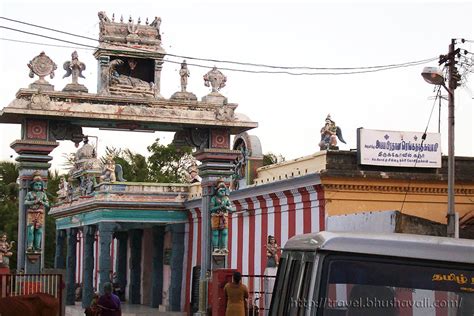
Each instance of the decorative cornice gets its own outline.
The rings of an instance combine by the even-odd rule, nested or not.
[[[379,185],[357,184],[359,185],[351,184],[323,184],[323,189],[326,191],[357,191],[374,192],[397,193],[408,193],[431,194],[447,194],[447,188],[437,187],[416,186],[412,185],[397,186],[391,185]],[[455,188],[455,193],[462,195],[474,195],[474,189],[462,188]]]

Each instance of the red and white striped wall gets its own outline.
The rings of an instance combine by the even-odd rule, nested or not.
[[[266,245],[268,235],[273,235],[280,246],[284,245],[288,239],[297,234],[323,231],[325,227],[325,213],[323,192],[320,184],[315,184],[269,193],[264,193],[253,196],[244,196],[240,194],[233,201],[237,212],[229,214],[228,267],[238,269],[243,275],[263,275],[266,265]],[[201,255],[201,212],[198,207],[190,208],[187,242],[188,241],[185,284],[186,290],[184,302],[190,302],[192,271],[193,266],[200,265]],[[249,290],[260,288],[260,284],[252,284],[260,281],[251,277],[249,286]],[[253,191],[249,190],[250,195]]]

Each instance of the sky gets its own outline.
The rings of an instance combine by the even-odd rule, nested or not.
[[[473,5],[471,1],[340,1],[247,0],[241,1],[180,1],[174,0],[132,1],[19,1],[3,0],[0,5],[0,16],[27,22],[89,37],[98,38],[99,26],[98,11],[105,11],[109,17],[129,17],[153,20],[156,15],[161,17],[162,46],[168,53],[203,58],[285,66],[338,67],[354,67],[396,64],[427,59],[447,53],[451,38],[474,40]],[[356,128],[404,131],[421,131],[438,132],[438,102],[429,120],[434,103],[434,86],[427,84],[420,75],[424,66],[437,66],[437,60],[427,64],[370,73],[346,75],[295,76],[280,74],[255,74],[222,70],[227,77],[227,86],[220,91],[230,102],[239,104],[236,112],[243,113],[260,126],[248,132],[260,138],[263,151],[283,155],[287,160],[315,153],[319,150],[320,130],[328,113],[342,130],[346,145],[340,144],[342,150],[356,149]],[[57,45],[79,46],[19,33],[0,28],[0,108],[7,106],[20,88],[25,88],[35,80],[28,77],[27,63],[43,50],[58,66],[55,79],[47,79],[60,91],[71,79],[62,79],[65,72],[62,67],[74,50],[78,51],[79,59],[86,64],[85,79],[80,80],[93,94],[97,90],[97,63],[90,50],[20,43],[4,40],[10,39]],[[455,152],[457,156],[474,156],[474,136],[473,79],[471,74],[466,86],[456,89],[455,100],[456,132]],[[99,156],[104,154],[105,146],[124,148],[146,155],[146,147],[159,137],[163,143],[170,143],[173,135],[169,133],[128,133],[85,129],[85,134],[99,137]],[[210,92],[205,86],[202,77],[212,66],[256,70],[265,69],[212,62],[195,62],[207,68],[191,66],[188,89],[200,98]],[[13,160],[17,155],[8,145],[20,137],[20,126],[0,124],[0,160]],[[180,89],[179,65],[165,62],[162,73],[161,92],[166,99]],[[0,25],[90,45],[98,45],[96,42],[30,27],[0,19]],[[53,152],[53,168],[60,169],[64,162],[63,155],[76,150],[71,142],[63,141]],[[441,106],[442,152],[447,154],[447,100]],[[467,42],[458,46],[474,53],[474,42]],[[182,59],[167,57],[178,63]]]

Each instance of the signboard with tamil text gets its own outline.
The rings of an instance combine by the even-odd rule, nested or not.
[[[373,130],[358,128],[358,148],[359,164],[368,165],[374,165],[398,167],[437,168],[441,168],[441,137],[439,133],[427,133],[425,141],[422,138],[423,132],[388,131],[382,130]]]

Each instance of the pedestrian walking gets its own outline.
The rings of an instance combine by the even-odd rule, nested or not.
[[[242,274],[237,271],[233,273],[233,280],[225,285],[224,289],[227,300],[226,312],[225,316],[247,316],[248,304],[247,300],[249,296],[247,286],[241,283]]]

